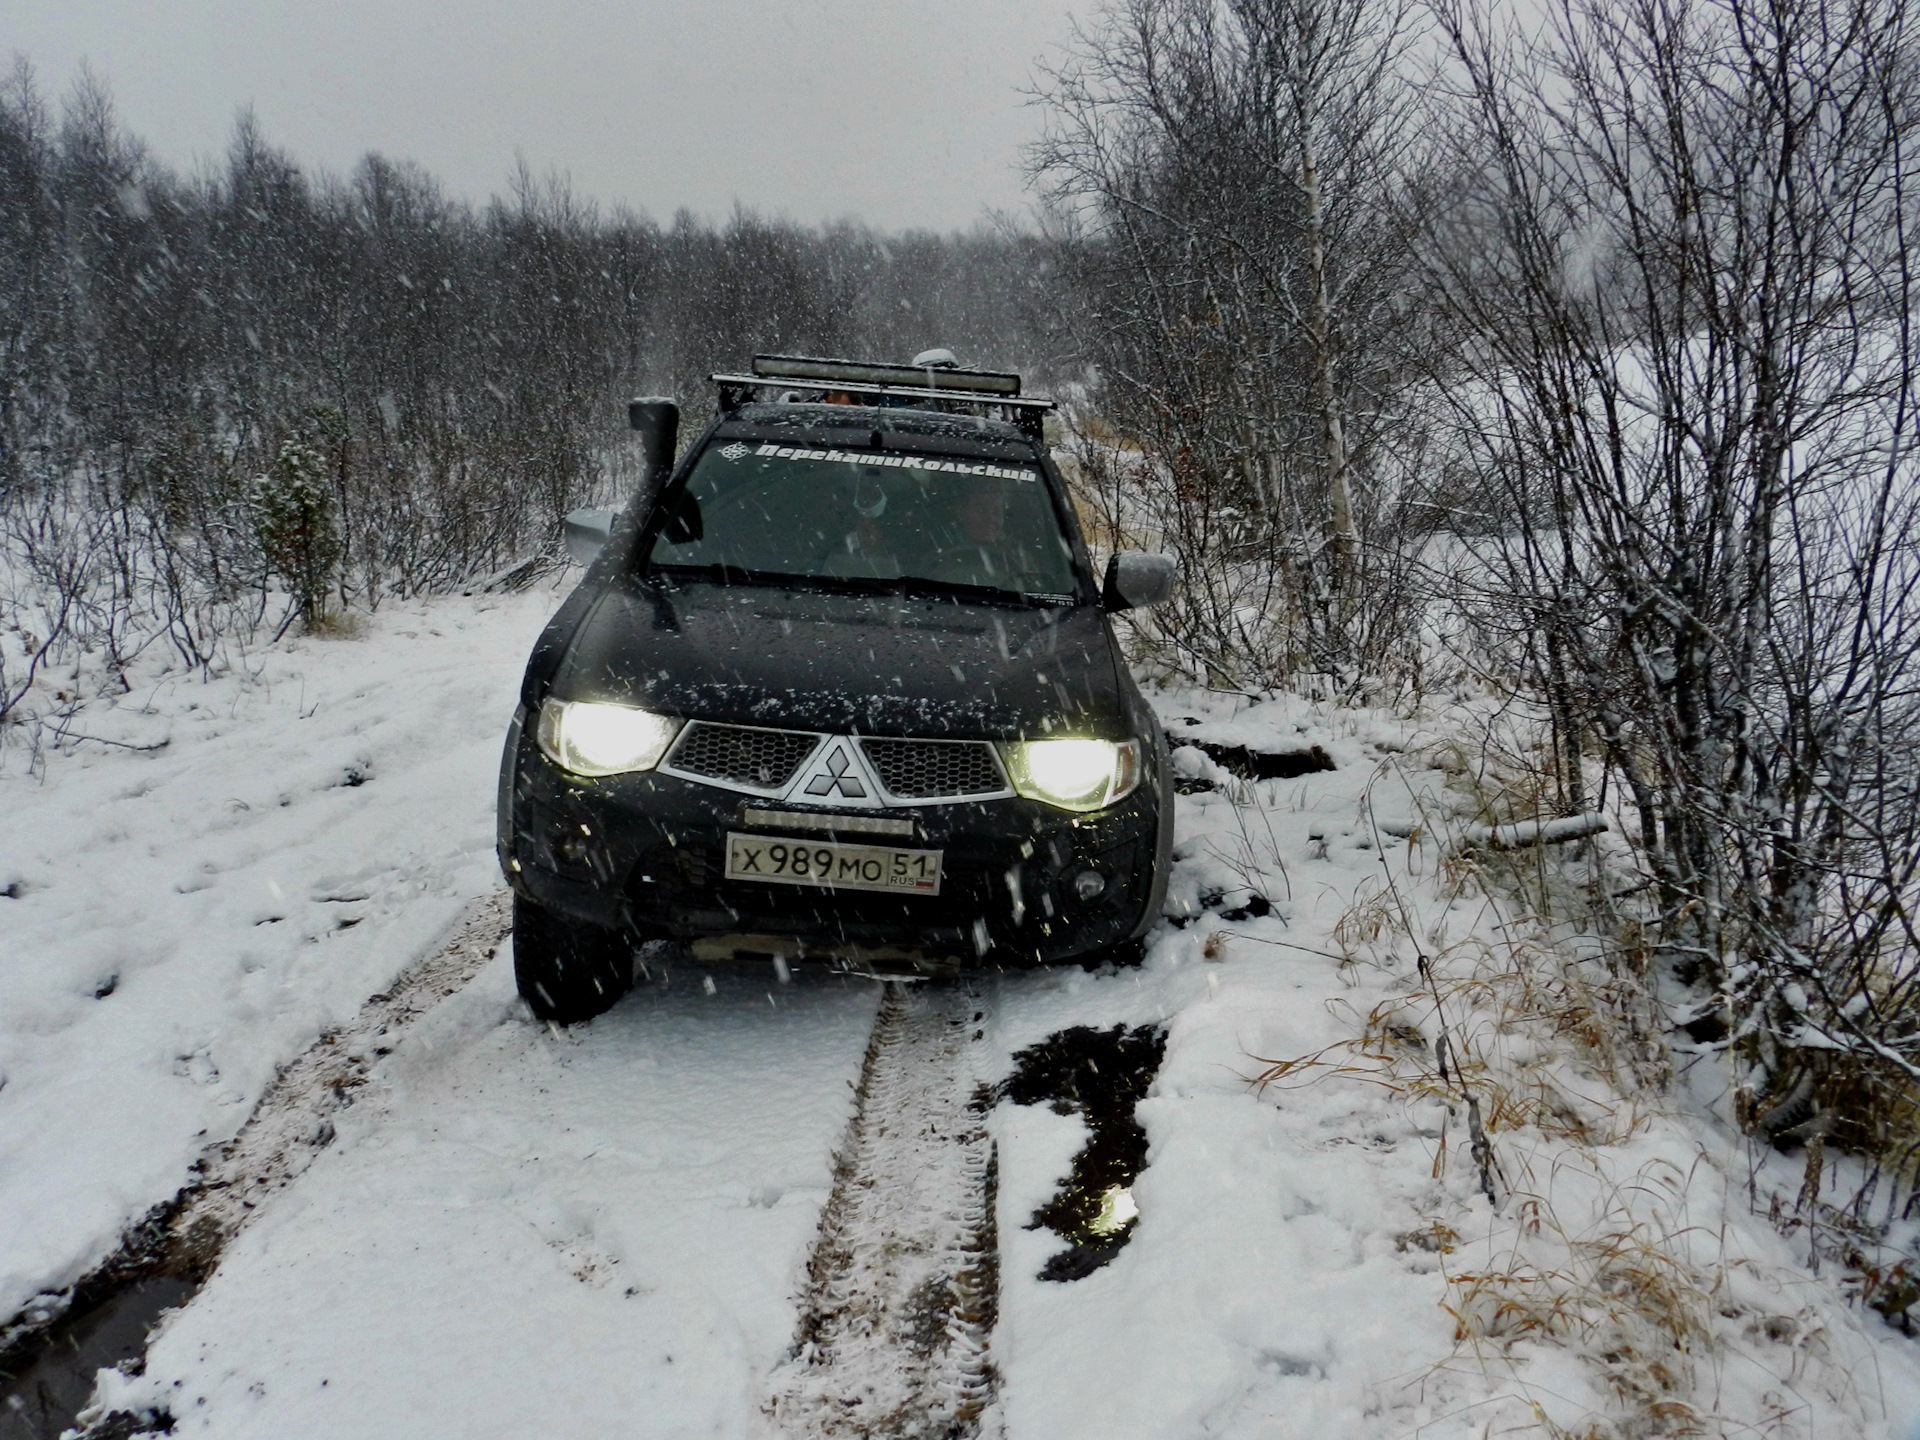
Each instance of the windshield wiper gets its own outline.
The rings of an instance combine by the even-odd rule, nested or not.
[[[908,597],[965,600],[983,603],[1023,606],[1072,604],[1072,596],[1059,594],[1028,592],[995,586],[940,580],[915,576],[904,576],[894,583],[901,594]]]
[[[704,565],[655,564],[650,567],[651,573],[671,579],[701,581],[719,585],[738,585],[780,587],[818,585],[824,580],[834,584],[831,577],[824,577],[749,569],[715,562]]]
[[[653,572],[675,580],[691,580],[723,585],[744,585],[783,588],[797,587],[853,594],[897,595],[919,599],[947,599],[1024,607],[1072,605],[1073,595],[1035,592],[915,576],[891,577],[842,576],[752,570],[716,562],[706,565],[653,565]]]

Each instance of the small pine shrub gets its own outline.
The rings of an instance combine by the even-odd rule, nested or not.
[[[332,493],[320,454],[297,437],[283,442],[272,471],[254,479],[251,496],[254,526],[268,570],[286,582],[304,624],[310,629],[320,621],[343,554]]]

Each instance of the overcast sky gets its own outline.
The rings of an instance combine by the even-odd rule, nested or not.
[[[807,222],[854,215],[884,229],[968,227],[990,209],[1024,209],[1018,150],[1039,122],[1022,95],[1038,55],[1055,51],[1092,0],[473,0],[6,0],[0,7],[0,54],[25,53],[47,93],[64,94],[83,59],[110,86],[124,123],[165,162],[183,169],[223,153],[237,107],[253,104],[268,137],[303,160],[343,171],[366,150],[419,161],[458,194],[478,198],[500,190],[518,152],[537,170],[569,172],[578,191],[606,202],[624,201],[665,221],[681,206],[721,219],[738,203]]]

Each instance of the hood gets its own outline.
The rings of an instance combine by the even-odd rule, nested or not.
[[[1016,608],[926,599],[696,584],[675,588],[610,588],[583,618],[553,683],[563,698],[614,701],[690,718],[848,733],[1013,737],[1062,731],[1119,738],[1127,732],[1112,640],[1102,612],[1092,605]]]

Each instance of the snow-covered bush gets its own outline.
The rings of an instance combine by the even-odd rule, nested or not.
[[[336,577],[343,550],[337,528],[333,491],[318,452],[297,438],[283,442],[272,471],[255,477],[250,492],[254,526],[267,566],[286,583],[303,620],[310,628],[320,619]]]

